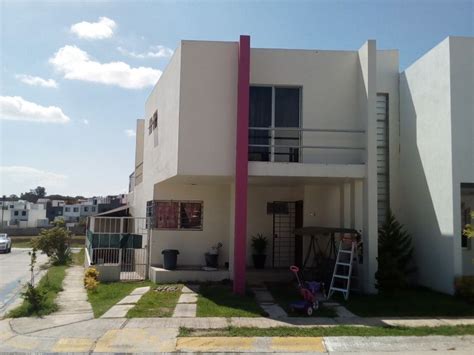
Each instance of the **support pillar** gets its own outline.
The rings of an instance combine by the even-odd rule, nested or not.
[[[234,278],[233,289],[234,293],[243,295],[245,293],[246,273],[246,250],[247,228],[247,203],[248,181],[248,138],[249,116],[249,92],[250,70],[250,36],[240,36],[238,59],[238,79],[237,104],[236,154],[235,171],[235,206],[234,229]]]

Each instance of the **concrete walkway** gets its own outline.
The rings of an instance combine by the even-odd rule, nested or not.
[[[59,306],[59,311],[54,313],[54,316],[60,317],[63,316],[70,316],[78,315],[82,316],[81,319],[94,318],[92,308],[87,299],[87,292],[83,285],[84,269],[82,266],[72,266],[66,269],[66,275],[62,285],[63,291],[59,292],[56,301]]]
[[[267,313],[269,317],[273,319],[277,319],[287,317],[287,313],[276,303],[273,297],[265,285],[262,284],[251,287],[251,291],[254,293],[256,301],[263,310]]]
[[[110,308],[105,314],[104,314],[99,318],[124,318],[129,310],[132,309],[145,293],[147,293],[150,289],[149,285],[148,287],[139,287],[134,289],[129,295],[125,297],[115,305]]]
[[[200,287],[199,285],[184,285],[181,291],[182,292],[179,298],[176,306],[173,313],[172,318],[191,318],[196,317],[197,307],[197,297],[198,297],[197,293]]]

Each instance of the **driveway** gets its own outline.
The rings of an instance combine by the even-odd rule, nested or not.
[[[22,286],[31,279],[29,269],[30,257],[27,253],[31,250],[27,248],[12,248],[11,253],[6,254],[0,253],[0,318],[6,313],[7,309],[20,302],[20,294]],[[37,257],[37,264],[36,271],[37,277],[40,271],[39,266],[47,262],[47,256],[38,252]]]

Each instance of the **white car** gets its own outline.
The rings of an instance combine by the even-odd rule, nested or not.
[[[11,251],[11,240],[6,233],[0,233],[0,251],[7,253],[10,253]]]

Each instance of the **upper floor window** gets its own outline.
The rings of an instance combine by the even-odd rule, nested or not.
[[[27,212],[26,214],[26,211],[22,211],[22,216],[26,216]]]
[[[203,205],[202,201],[149,201],[147,204],[147,216],[152,218],[151,224],[152,228],[170,230],[202,230],[203,226]]]
[[[84,212],[88,212],[88,207],[84,207]]]
[[[70,212],[70,207],[66,207],[65,210],[66,212]]]
[[[19,211],[14,211],[14,216],[18,216],[19,215]]]
[[[152,116],[149,120],[148,129],[149,134],[150,134],[157,128],[157,124],[158,116],[157,110],[156,109]]]
[[[96,211],[96,207],[91,207],[91,211],[94,212]]]
[[[73,210],[73,212],[79,212],[79,208],[78,207],[74,207]]]
[[[301,122],[301,87],[293,87],[256,86],[251,86],[250,90],[249,121],[249,161],[258,161],[297,162],[300,160]]]

